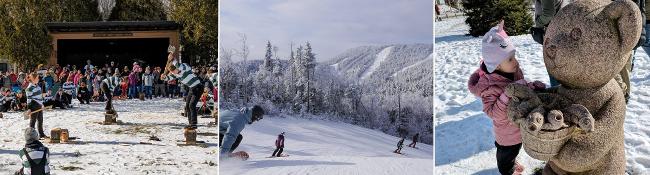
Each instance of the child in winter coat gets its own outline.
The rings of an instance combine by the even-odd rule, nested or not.
[[[143,91],[148,99],[152,99],[152,93],[154,82],[154,77],[152,73],[151,72],[150,67],[146,67],[145,73],[142,75],[142,79],[144,88]]]
[[[128,93],[127,88],[128,90],[128,79],[127,77],[123,77],[121,83],[120,82],[121,93],[122,93],[120,97],[122,99],[126,99],[128,95],[127,95]]]
[[[22,167],[14,174],[23,175],[50,175],[49,157],[50,153],[48,148],[42,144],[39,140],[39,136],[37,132],[34,128],[30,127],[24,130],[24,137],[26,141],[25,147],[19,151],[19,156],[22,161]]]
[[[493,130],[496,140],[495,145],[497,148],[497,163],[500,174],[520,174],[524,167],[516,162],[516,158],[522,145],[519,126],[511,122],[507,116],[507,105],[510,99],[505,93],[505,88],[508,84],[515,83],[527,85],[530,89],[540,90],[544,89],[545,85],[538,81],[529,83],[524,79],[523,74],[515,57],[516,48],[505,33],[503,21],[501,21],[499,25],[494,27],[483,36],[482,45],[482,60],[479,68],[469,77],[468,86],[470,92],[476,96],[481,98],[483,105],[483,110],[493,122]]]

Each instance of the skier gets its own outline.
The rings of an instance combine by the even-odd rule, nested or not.
[[[412,143],[407,146],[414,148],[415,148],[415,146],[417,142],[419,137],[419,133],[417,133],[413,136],[412,141]]]
[[[281,157],[283,151],[284,145],[284,136],[285,132],[282,132],[282,133],[278,135],[278,137],[275,142],[276,148],[272,155],[272,157]],[[277,156],[276,154],[277,152]]]
[[[394,153],[401,154],[401,150],[403,147],[403,143],[405,139],[405,137],[402,137],[400,141],[398,141],[397,146],[397,148],[394,152]]]
[[[116,72],[111,76],[107,76],[103,81],[102,79],[101,88],[102,92],[106,97],[107,100],[105,109],[106,113],[113,111],[112,101],[112,97],[115,87],[117,87],[119,78],[118,79],[119,74],[120,73]]]
[[[39,140],[38,135],[34,128],[30,127],[24,130],[24,135],[26,142],[25,147],[19,151],[19,156],[22,161],[22,168],[14,174],[21,175],[50,175],[49,158],[50,153],[48,148],[43,145]]]
[[[204,88],[198,76],[196,76],[189,65],[185,63],[180,63],[180,53],[181,52],[176,52],[175,47],[172,46],[168,49],[169,53],[166,68],[165,66],[165,71],[161,76],[163,79],[166,75],[166,79],[178,79],[180,83],[184,84],[188,89],[188,94],[185,106],[185,111],[184,113],[188,120],[189,125],[185,128],[192,129],[197,129],[197,110],[196,106],[202,94]],[[178,58],[176,57],[177,53],[178,53]]]
[[[248,159],[248,153],[241,151],[236,153],[232,153],[238,146],[243,138],[243,137],[240,133],[244,128],[246,123],[251,124],[256,121],[263,119],[264,111],[261,107],[256,105],[251,108],[243,108],[239,111],[235,110],[228,110],[219,112],[220,116],[219,128],[220,158],[233,157],[238,157],[244,159]]]

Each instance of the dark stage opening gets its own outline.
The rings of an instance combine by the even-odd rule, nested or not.
[[[77,67],[85,65],[87,60],[91,60],[93,65],[101,67],[113,61],[119,66],[120,71],[126,66],[132,67],[133,62],[139,62],[142,67],[150,66],[155,67],[157,66],[164,67],[167,59],[167,48],[169,44],[169,38],[135,38],[133,39],[64,39],[58,40],[57,64],[62,66],[69,65],[77,65]]]

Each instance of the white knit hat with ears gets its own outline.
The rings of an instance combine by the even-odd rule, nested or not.
[[[505,31],[504,25],[504,21],[502,19],[501,22],[496,26],[492,28],[483,36],[481,52],[483,61],[489,73],[494,72],[498,65],[505,60],[515,55],[516,49],[514,45],[513,45]]]

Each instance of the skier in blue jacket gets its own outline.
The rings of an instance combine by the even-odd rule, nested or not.
[[[219,112],[219,116],[220,124],[219,122],[220,148],[220,157],[238,157],[242,159],[248,159],[248,154],[242,151],[234,153],[232,153],[238,146],[241,141],[243,137],[240,133],[245,127],[246,124],[251,124],[262,119],[265,112],[261,107],[256,105],[251,108],[243,108],[240,110],[227,110]]]

